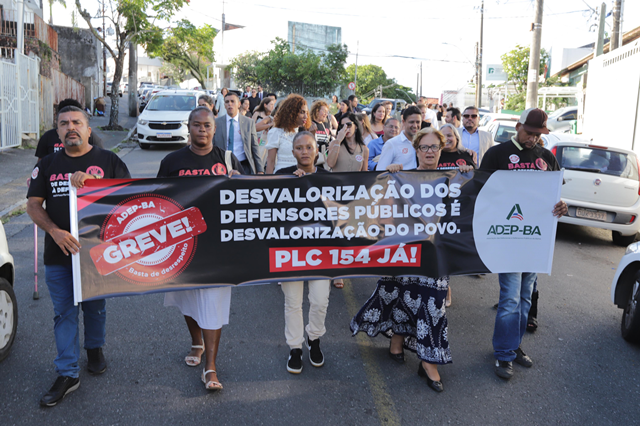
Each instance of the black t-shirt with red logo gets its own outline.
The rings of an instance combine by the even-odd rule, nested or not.
[[[167,155],[162,161],[157,176],[158,178],[163,177],[202,176],[225,175],[229,173],[225,164],[225,151],[217,146],[213,146],[212,152],[202,156],[195,154],[188,146]],[[232,153],[231,157],[233,169],[239,171],[242,175],[244,171],[237,158]]]
[[[75,171],[81,171],[99,178],[111,179],[115,178],[124,179],[130,178],[130,174],[126,165],[115,153],[94,146],[89,152],[79,157],[71,157],[63,150],[47,156],[39,162],[33,170],[27,197],[37,197],[44,198],[46,202],[45,208],[51,220],[61,229],[70,231],[69,199],[69,178]],[[71,265],[71,257],[65,255],[48,233],[45,238],[44,265]]]
[[[524,148],[521,151],[511,140],[492,147],[484,155],[480,168],[486,170],[505,170],[528,171],[556,171],[561,170],[554,155],[548,150],[537,144],[531,149]]]
[[[64,149],[64,145],[59,137],[56,129],[51,129],[43,134],[39,140],[36,150],[35,155],[37,158],[41,159],[52,153],[57,152]],[[89,138],[88,143],[91,145],[103,148],[103,142],[100,137],[92,133]]]
[[[466,151],[457,151],[451,152],[441,151],[440,157],[437,168],[439,170],[451,170],[456,169],[461,166],[470,165],[475,168],[476,166],[470,153]]]

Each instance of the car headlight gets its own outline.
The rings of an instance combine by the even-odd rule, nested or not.
[[[147,125],[148,123],[148,121],[146,120],[140,120],[139,118],[138,123],[138,124],[143,125]]]
[[[625,255],[627,254],[638,253],[640,250],[640,242],[636,242],[631,244],[626,248]]]
[[[186,126],[188,125],[188,120],[183,120],[181,123]]]

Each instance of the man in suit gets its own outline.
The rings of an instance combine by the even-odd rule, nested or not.
[[[267,96],[263,91],[263,89],[261,85],[258,85],[257,88],[257,96],[260,102]]]
[[[231,150],[238,159],[246,172],[253,174],[263,174],[264,170],[262,150],[258,143],[258,139],[254,122],[250,119],[239,113],[240,101],[239,97],[233,92],[229,92],[224,99],[226,115],[216,119],[216,129],[213,140],[213,144],[225,150]]]
[[[468,106],[464,111],[462,115],[463,119],[463,127],[461,133],[461,141],[464,147],[477,153],[477,160],[476,164],[480,164],[486,151],[493,146],[493,140],[491,134],[488,132],[478,130],[479,118],[479,112],[476,106]]]

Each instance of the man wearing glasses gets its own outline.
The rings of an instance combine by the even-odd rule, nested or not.
[[[461,142],[464,147],[477,153],[478,163],[480,163],[486,151],[493,146],[492,135],[488,132],[478,130],[479,118],[479,110],[474,106],[469,106],[464,111],[462,115],[463,119],[463,127],[461,133]]]

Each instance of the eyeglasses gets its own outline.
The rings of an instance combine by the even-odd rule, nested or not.
[[[418,148],[421,152],[429,152],[427,151],[438,152],[440,149],[440,145],[419,145]]]
[[[466,118],[474,118],[474,119],[478,117],[478,115],[476,114],[463,114],[463,117]]]

